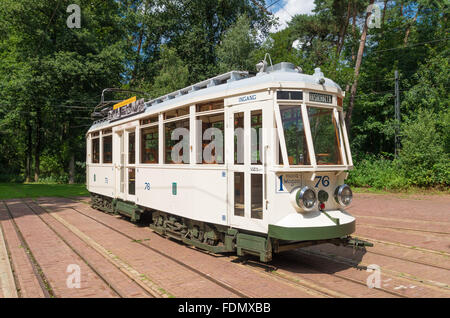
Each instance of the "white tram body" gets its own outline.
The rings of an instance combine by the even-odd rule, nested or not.
[[[355,218],[343,209],[351,202],[351,190],[344,185],[348,172],[353,166],[343,114],[342,101],[345,94],[335,82],[324,77],[318,68],[313,75],[304,74],[292,64],[284,62],[264,69],[252,77],[248,72],[230,72],[147,102],[139,101],[111,111],[109,118],[94,123],[87,133],[87,187],[93,196],[94,206],[105,211],[127,214],[136,220],[142,213],[149,212],[164,217],[155,229],[172,237],[178,230],[188,243],[218,251],[236,250],[241,255],[246,253],[259,255],[262,261],[271,260],[271,254],[292,247],[330,241],[348,242],[349,236],[355,229]],[[208,163],[202,156],[213,138],[205,134],[205,129],[215,127],[223,132],[223,151],[213,150],[214,159]],[[175,127],[186,129],[187,134],[183,138],[182,163],[170,161],[175,144],[182,140],[168,141]],[[235,133],[239,127],[242,134]]]

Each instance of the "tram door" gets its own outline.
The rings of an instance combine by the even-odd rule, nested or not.
[[[229,168],[229,178],[230,208],[229,213],[231,225],[239,226],[243,226],[248,229],[258,231],[265,231],[264,192],[264,184],[265,180],[264,176],[263,159],[263,110],[260,106],[247,104],[242,106],[232,106],[229,121],[232,131],[230,131],[228,147],[233,152],[233,156],[230,156]]]
[[[131,129],[126,129],[117,131],[118,143],[118,156],[116,156],[116,190],[118,194],[118,197],[124,200],[133,202],[135,201],[136,187],[135,181],[136,171],[136,131],[134,127]]]

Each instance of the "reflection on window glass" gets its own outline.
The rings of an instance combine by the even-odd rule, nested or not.
[[[317,164],[322,165],[340,165],[342,162],[340,151],[339,138],[338,130],[332,109],[322,109],[315,107],[308,107],[308,114],[314,148]]]
[[[197,148],[197,163],[222,164],[225,162],[224,155],[225,157],[224,144],[225,146],[224,140],[225,136],[224,125],[224,116],[223,112],[218,114],[214,114],[201,116],[198,116],[196,120],[201,121],[201,134],[199,142],[201,142],[202,146]],[[213,148],[213,141],[215,146]]]
[[[158,141],[158,126],[153,126],[155,127],[145,128],[141,130],[141,163],[158,163],[159,144]]]
[[[128,168],[128,193],[131,195],[135,195],[135,169],[133,168]]]
[[[134,133],[129,133],[129,147],[128,151],[129,151],[128,163],[130,164],[134,164],[135,162],[135,133],[133,132]]]
[[[251,218],[260,219],[264,218],[263,217],[263,187],[262,185],[263,181],[262,179],[263,175],[261,174],[251,174]]]
[[[234,116],[234,164],[243,164],[244,162],[244,114],[245,113],[241,112],[239,113],[235,113]]]
[[[164,124],[165,136],[165,158],[164,163],[169,164],[189,164],[189,119],[166,123]],[[172,150],[176,147],[174,154],[176,155],[176,158],[172,158]],[[172,134],[174,134],[174,140],[172,140]]]
[[[244,186],[244,173],[242,172],[234,172],[234,215],[239,216],[244,216],[245,209],[244,192],[245,187]]]
[[[251,112],[251,164],[258,164],[258,165],[262,164],[262,110],[256,110]]]
[[[92,139],[92,163],[99,163],[99,158],[100,152],[99,154],[100,147],[99,138],[94,138],[96,139]]]
[[[108,136],[103,137],[103,163],[112,163],[112,135]]]
[[[310,165],[309,157],[303,123],[301,111],[301,106],[280,106],[281,119],[282,119],[284,134],[286,145],[289,165]]]

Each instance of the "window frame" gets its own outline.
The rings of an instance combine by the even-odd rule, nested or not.
[[[319,105],[314,103],[294,101],[290,102],[283,101],[279,102],[275,102],[275,118],[279,142],[280,140],[280,145],[283,165],[279,164],[275,165],[279,167],[283,166],[287,168],[310,168],[327,167],[331,168],[336,167],[349,167],[349,159],[348,161],[349,152],[348,137],[344,131],[345,123],[342,123],[343,120],[342,109],[334,105]],[[338,130],[338,137],[341,143],[339,149],[342,159],[342,164],[326,165],[318,165],[316,161],[315,151],[313,143],[311,130],[309,122],[309,117],[307,107],[329,109],[333,110],[333,115],[336,122],[336,126]],[[283,123],[282,121],[280,107],[283,106],[293,106],[295,105],[301,107],[301,111],[306,140],[310,163],[310,165],[289,165],[288,156]]]
[[[159,150],[160,152],[160,135],[159,122],[155,122],[157,123],[152,123],[140,126],[139,127],[140,132],[139,136],[140,140],[140,153],[139,164],[146,165],[159,165],[160,163],[159,156],[160,158]],[[143,146],[144,140],[143,135],[143,130],[147,129],[150,128],[156,128],[156,132],[158,136],[157,140],[156,153],[157,154],[156,158],[156,162],[152,162],[148,163],[143,161],[143,157],[145,148]]]
[[[100,150],[101,144],[101,136],[100,131],[95,131],[97,132],[91,132],[91,164],[100,164],[101,162],[101,148]],[[94,162],[94,141],[98,141],[98,161],[96,162]]]
[[[201,143],[196,145],[197,152],[201,150],[202,158],[202,162],[198,162],[197,154],[195,157],[195,164],[201,165],[214,166],[225,166],[227,158],[226,153],[226,116],[224,108],[216,109],[199,112],[195,111],[194,116],[194,122],[197,123],[198,117],[207,116],[212,116],[222,114],[223,116],[223,127],[224,125],[223,132],[223,163],[203,163],[203,150],[204,152],[203,143],[203,129],[204,128],[200,127],[201,131],[200,139]],[[195,140],[191,141],[191,146],[198,141],[196,137]],[[195,110],[197,110],[197,105],[195,105]],[[195,133],[198,134],[198,133],[195,129]],[[195,128],[197,130],[197,124]]]
[[[112,164],[113,162],[113,136],[112,129],[110,129],[102,131],[101,138],[102,147],[101,156],[101,163],[104,164]],[[109,162],[105,162],[105,148],[104,139],[109,137],[111,140],[111,161]],[[107,133],[104,132],[107,131]]]

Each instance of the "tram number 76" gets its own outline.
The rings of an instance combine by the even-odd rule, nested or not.
[[[321,182],[324,187],[330,186],[329,185],[330,183],[329,176],[316,176],[315,179],[318,179],[317,183],[315,185],[316,189],[318,187]]]
[[[150,190],[150,183],[149,182],[145,182],[144,190]]]

